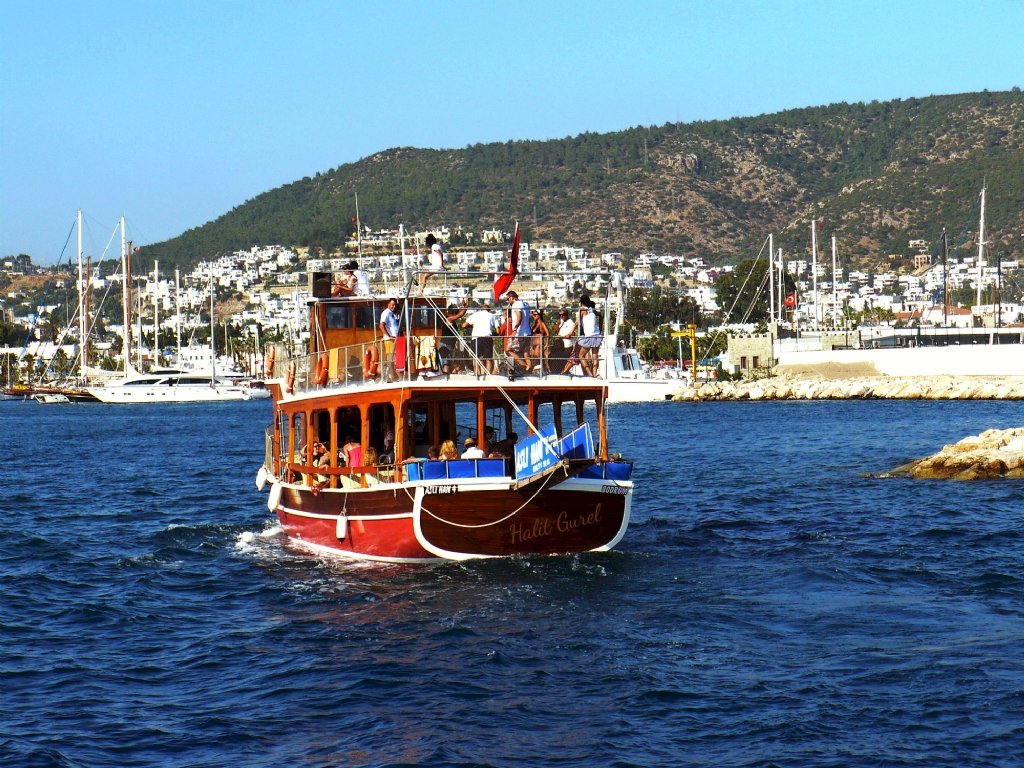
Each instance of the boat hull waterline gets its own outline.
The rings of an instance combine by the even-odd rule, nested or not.
[[[286,535],[293,541],[313,549],[361,559],[395,562],[415,562],[442,559],[456,560],[536,554],[559,554],[610,550],[621,540],[629,524],[633,482],[570,478],[543,488],[513,489],[511,481],[463,483],[449,481],[355,489],[323,489],[317,492],[304,485],[276,483],[269,499]]]

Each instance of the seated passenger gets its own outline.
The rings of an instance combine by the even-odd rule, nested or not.
[[[446,440],[441,445],[439,455],[440,460],[456,460],[460,458],[456,448],[454,441],[450,440]]]
[[[465,449],[461,456],[462,459],[476,459],[485,458],[485,454],[483,450],[477,446],[476,441],[473,437],[467,437],[464,442],[464,447]]]

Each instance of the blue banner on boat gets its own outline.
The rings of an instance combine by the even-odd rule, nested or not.
[[[532,435],[517,444],[515,450],[515,463],[516,479],[521,480],[541,473],[553,466],[563,459],[584,459],[593,458],[595,454],[589,423],[584,423],[563,438],[559,439],[554,425],[550,425],[542,429],[539,434]]]
[[[533,434],[516,444],[515,451],[515,470],[517,479],[523,479],[540,473],[559,462],[560,457],[555,446],[558,441],[556,427],[552,424],[544,428],[537,434]]]
[[[561,459],[585,459],[594,458],[595,452],[589,424],[585,422],[576,429],[561,439],[556,446],[556,451]]]

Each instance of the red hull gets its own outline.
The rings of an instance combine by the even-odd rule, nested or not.
[[[284,486],[275,510],[287,535],[301,544],[355,558],[394,561],[413,561],[439,558],[456,559],[531,554],[555,554],[610,549],[624,534],[629,518],[632,484],[571,480],[551,488],[511,490],[507,483],[490,483],[392,486],[358,491],[322,490],[318,494],[303,486]]]

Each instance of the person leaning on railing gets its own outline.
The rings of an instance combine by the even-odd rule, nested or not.
[[[580,300],[579,319],[578,324],[580,335],[578,341],[580,362],[584,375],[598,377],[598,351],[602,340],[599,321],[594,302],[589,296],[583,296]]]

